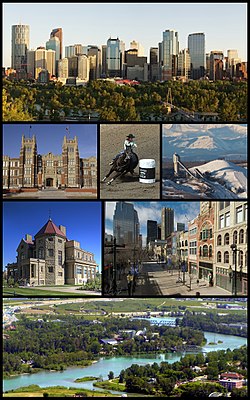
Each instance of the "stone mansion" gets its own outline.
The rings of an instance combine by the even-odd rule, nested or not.
[[[80,158],[79,153],[77,136],[71,139],[64,136],[62,147],[62,154],[56,156],[50,152],[45,155],[38,154],[35,134],[32,138],[26,138],[23,134],[21,145],[20,156],[16,158],[11,158],[5,154],[3,157],[3,189],[7,189],[36,188],[40,189],[53,188],[63,189],[70,188],[97,188],[97,161],[96,157],[84,158]]]
[[[21,284],[30,286],[76,284],[85,284],[86,282],[95,278],[98,266],[94,259],[94,254],[88,251],[81,249],[79,241],[73,240],[68,240],[66,236],[66,228],[60,224],[58,228],[50,218],[46,223],[33,238],[28,233],[20,242],[17,249],[17,262],[7,265],[7,279],[13,277],[15,282]]]

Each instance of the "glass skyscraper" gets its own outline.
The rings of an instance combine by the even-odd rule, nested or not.
[[[177,75],[177,59],[179,51],[179,47],[178,34],[179,33],[174,30],[167,30],[163,32],[163,40],[161,45],[160,54],[161,58],[160,60],[162,68],[162,80],[167,80]]]
[[[194,34],[189,34],[188,39],[188,48],[190,56],[191,66],[191,79],[199,79],[205,76],[206,55],[205,54],[205,34],[203,33],[192,33]]]
[[[25,25],[19,24],[17,25],[13,25],[12,28],[12,49],[11,68],[12,68],[18,71],[23,70],[27,71],[27,52],[29,48],[29,25]]]
[[[116,237],[117,244],[134,245],[139,245],[139,238],[140,228],[138,216],[137,212],[134,208],[133,204],[121,201],[116,203],[116,206],[114,214],[113,223],[113,232],[115,239]]]
[[[125,47],[125,43],[118,39],[119,38],[115,39],[109,38],[107,42],[106,57],[107,68],[107,72],[109,77],[122,77],[122,71],[124,59]]]
[[[173,231],[174,233],[174,211],[173,209],[164,207],[163,209],[162,207],[161,218],[161,238],[162,240],[166,240],[168,236],[170,236]]]

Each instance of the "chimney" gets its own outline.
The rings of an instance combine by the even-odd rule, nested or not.
[[[25,237],[25,241],[30,242],[32,242],[32,235],[28,234],[26,234]]]
[[[66,227],[62,226],[63,225],[59,225],[60,232],[61,230],[64,234],[66,237]]]

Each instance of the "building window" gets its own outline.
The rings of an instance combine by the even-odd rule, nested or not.
[[[227,212],[225,215],[225,226],[228,227],[230,226],[230,212]]]
[[[52,249],[48,249],[48,255],[49,257],[53,257],[54,255],[54,250]]]
[[[244,207],[244,220],[247,221],[248,219],[248,204],[245,204]]]
[[[239,244],[243,244],[244,242],[244,231],[242,228],[239,233]]]
[[[58,243],[62,243],[62,240],[60,239],[58,239]]]
[[[44,254],[43,249],[42,247],[39,247],[38,252],[38,257],[39,259],[43,259],[44,258]]]
[[[229,253],[227,250],[224,254],[224,263],[227,264],[229,263]]]
[[[237,207],[236,210],[236,223],[240,223],[243,222],[243,206],[239,206],[241,207]]]
[[[221,260],[221,252],[219,252],[221,251],[217,252],[217,262],[219,262],[220,264]]]
[[[25,255],[22,251],[21,256],[21,260],[25,259]]]
[[[63,273],[62,272],[58,272],[58,276],[61,277],[63,276]]]
[[[31,278],[35,278],[36,276],[35,271],[36,273],[36,265],[35,264],[31,264]]]
[[[58,265],[62,265],[62,252],[60,249],[58,252]]]
[[[237,231],[234,231],[233,236],[233,244],[237,244],[237,235],[238,237]]]
[[[225,224],[225,218],[224,214],[223,214],[219,216],[219,228],[224,228]]]
[[[248,251],[246,251],[245,256],[245,267],[249,266],[248,265]]]
[[[69,152],[73,153],[74,151],[74,147],[69,147],[68,150]]]
[[[46,166],[49,167],[53,167],[53,160],[47,160],[46,162]]]
[[[77,267],[76,272],[77,275],[82,275],[82,268],[81,267]]]
[[[68,165],[72,165],[70,166],[75,165],[75,162],[74,157],[73,159],[69,159],[68,161]]]
[[[229,233],[226,233],[224,237],[224,245],[229,245]]]
[[[244,256],[243,251],[240,251],[238,257],[238,262],[239,266],[243,266],[243,260]]]
[[[218,246],[222,244],[222,236],[220,235],[218,235],[217,240],[217,244]]]
[[[53,242],[53,238],[49,237],[51,238],[48,238],[48,241]]]
[[[212,247],[210,244],[209,249],[209,257],[212,257]]]
[[[209,246],[205,245],[203,247],[203,257],[208,257],[208,247]]]
[[[54,269],[53,266],[49,266],[48,268],[48,272],[51,273],[53,273]]]

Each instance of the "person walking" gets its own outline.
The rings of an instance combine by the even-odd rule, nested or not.
[[[133,280],[133,276],[131,272],[130,270],[127,276],[128,293],[129,296],[132,296],[132,292]]]

